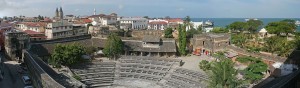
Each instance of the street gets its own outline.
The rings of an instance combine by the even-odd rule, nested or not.
[[[0,82],[0,88],[24,88],[24,82],[23,84],[21,77],[21,73],[20,75],[17,71],[19,65],[20,64],[15,61],[10,61],[5,58],[3,53],[1,51],[0,56],[3,59],[4,63],[4,69],[3,67],[4,73],[4,77]]]

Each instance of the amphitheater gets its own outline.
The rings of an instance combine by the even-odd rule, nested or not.
[[[96,87],[107,88],[204,88],[208,86],[204,83],[208,80],[208,76],[204,73],[192,70],[185,69],[180,67],[182,61],[178,59],[174,59],[158,57],[134,56],[122,56],[116,61],[91,62],[82,64],[72,68],[72,71],[76,74],[81,77],[81,82],[87,85],[87,87],[98,88]]]

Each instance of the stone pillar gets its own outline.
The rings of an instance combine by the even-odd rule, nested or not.
[[[142,51],[140,56],[143,56],[143,52]]]
[[[151,56],[151,52],[149,52],[148,56]]]
[[[158,57],[160,57],[160,52],[158,52]]]

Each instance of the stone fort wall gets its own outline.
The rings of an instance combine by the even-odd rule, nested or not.
[[[164,37],[164,31],[162,30],[135,30],[131,32],[131,36],[134,37],[143,38],[145,34],[146,35],[151,35],[158,36],[162,38]]]

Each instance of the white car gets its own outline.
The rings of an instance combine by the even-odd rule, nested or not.
[[[33,88],[33,86],[26,86],[23,88]]]
[[[30,85],[31,84],[31,80],[30,80],[29,76],[22,76],[22,79],[25,85]]]

